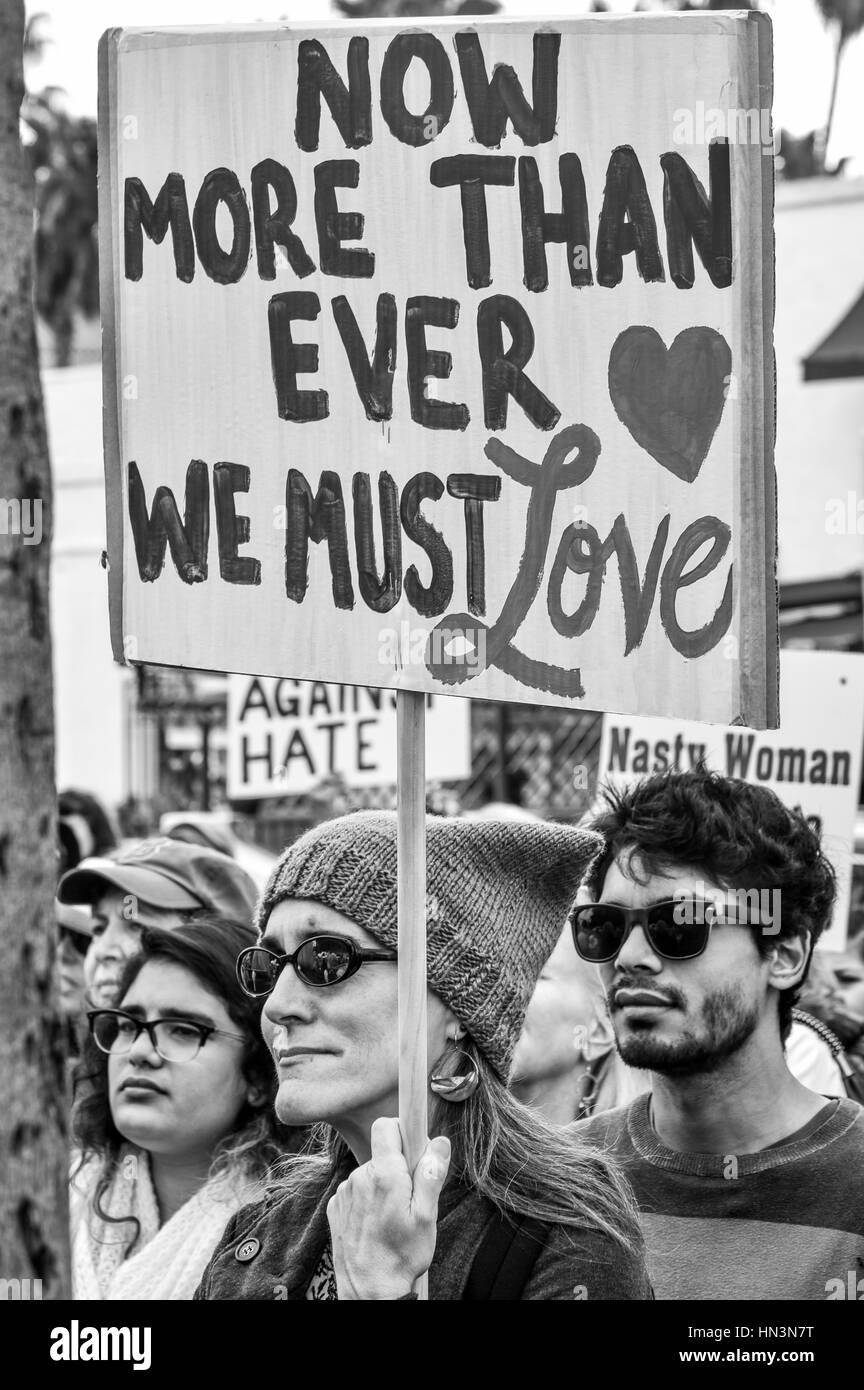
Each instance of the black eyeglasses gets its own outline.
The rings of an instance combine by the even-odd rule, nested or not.
[[[115,1056],[129,1053],[141,1032],[146,1032],[153,1048],[165,1061],[182,1062],[193,1060],[210,1036],[220,1035],[246,1042],[246,1036],[182,1018],[145,1021],[119,1009],[90,1010],[87,1014],[89,1028],[96,1044],[103,1052]]]
[[[363,963],[375,961],[394,961],[398,958],[394,951],[359,948],[351,939],[331,934],[309,937],[301,943],[293,954],[280,955],[262,946],[247,947],[238,956],[236,969],[238,982],[247,995],[258,999],[272,991],[284,967],[290,965],[300,980],[311,987],[322,988],[340,983],[356,973]]]
[[[699,899],[678,899],[653,904],[646,908],[628,908],[612,903],[598,903],[574,907],[569,918],[576,951],[584,960],[594,963],[607,963],[617,956],[635,926],[641,926],[652,949],[659,957],[675,960],[694,959],[704,952],[708,944],[712,925],[719,924],[720,916],[712,903]]]
[[[88,934],[82,933],[61,925],[59,929],[58,936],[61,943],[71,946],[82,959],[86,956],[90,945],[91,938]]]

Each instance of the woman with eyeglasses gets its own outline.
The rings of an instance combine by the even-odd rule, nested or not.
[[[259,943],[240,953],[237,973],[247,994],[264,1001],[262,1028],[277,1070],[276,1114],[286,1125],[320,1124],[324,1151],[287,1160],[266,1199],[236,1214],[226,1230],[195,1297],[210,1299],[349,1300],[411,1299],[417,1278],[427,1272],[432,1300],[487,1299],[564,1300],[643,1299],[651,1296],[642,1255],[642,1241],[629,1189],[608,1159],[521,1106],[508,1089],[512,1058],[527,1004],[585,870],[602,843],[590,833],[564,826],[427,817],[427,922],[429,1142],[413,1174],[404,1160],[398,1121],[396,817],[391,813],[362,812],[326,822],[284,852],[258,907]]]
[[[72,1128],[81,1153],[73,1176],[71,1206],[74,1298],[80,1299],[190,1299],[223,1228],[234,1212],[258,1193],[269,1164],[285,1150],[283,1134],[274,1114],[272,1065],[260,1034],[261,1003],[242,991],[236,977],[236,956],[255,939],[251,928],[215,916],[166,931],[143,929],[140,951],[128,962],[121,977],[116,1006],[88,1013],[89,1033],[76,1080]]]

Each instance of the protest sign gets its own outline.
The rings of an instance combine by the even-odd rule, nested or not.
[[[360,788],[395,786],[397,779],[396,752],[396,692],[374,689],[232,675],[228,684],[227,749],[227,793],[232,799],[305,793],[326,777],[336,775],[349,786]],[[428,776],[438,781],[460,780],[471,775],[470,706],[465,700],[428,696],[426,727]]]
[[[657,771],[688,771],[703,761],[712,770],[772,789],[785,804],[801,810],[823,837],[823,845],[837,872],[838,894],[832,925],[821,941],[827,949],[840,949],[845,943],[849,909],[854,831],[859,792],[864,731],[864,655],[786,650],[781,653],[781,724],[777,731],[757,732],[746,728],[709,726],[685,721],[604,716],[597,781],[622,785]]]
[[[116,659],[398,690],[400,1108],[412,1167],[426,1134],[423,692],[770,725],[777,723],[776,542],[773,459],[771,38],[766,16],[709,14],[376,24],[109,31],[100,45],[100,285],[104,330],[106,477],[112,642]]]
[[[774,725],[777,693],[773,442],[771,36],[764,14],[710,14],[503,20],[109,31],[100,54],[101,241],[112,638],[117,659],[510,700]]]

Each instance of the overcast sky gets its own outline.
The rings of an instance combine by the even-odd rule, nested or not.
[[[174,0],[86,0],[81,4],[64,0],[27,0],[27,14],[42,12],[50,16],[46,31],[52,40],[41,63],[32,67],[27,78],[31,86],[58,85],[66,90],[71,111],[96,115],[96,53],[99,36],[108,27],[177,25],[285,19],[320,19],[332,16],[329,0]],[[825,123],[833,65],[833,40],[820,19],[814,0],[777,0],[766,7],[774,22],[775,66],[775,122],[800,135]],[[851,42],[844,56],[829,162],[848,154],[855,161],[850,171],[864,176],[864,34]],[[589,8],[586,0],[504,0],[505,14],[535,16],[583,12]],[[633,4],[612,0],[610,9],[632,11]]]

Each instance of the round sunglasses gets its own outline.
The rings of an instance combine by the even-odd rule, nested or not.
[[[290,965],[299,979],[308,986],[322,988],[337,984],[353,976],[364,963],[378,961],[396,961],[396,951],[369,949],[358,947],[351,939],[331,934],[325,934],[308,938],[301,942],[294,953],[281,955],[263,946],[255,946],[244,949],[237,958],[236,971],[239,984],[248,997],[259,998],[270,994],[285,966]]]
[[[58,932],[59,942],[73,948],[74,952],[82,958],[86,957],[92,939],[90,935],[65,926],[61,925]]]
[[[698,899],[678,899],[653,904],[646,908],[627,908],[617,904],[601,902],[573,908],[569,919],[576,951],[586,961],[597,964],[610,962],[617,956],[635,926],[642,927],[650,947],[658,956],[673,960],[686,960],[696,958],[704,952],[708,944],[712,926],[721,923],[711,903]]]

